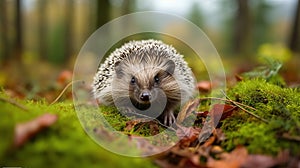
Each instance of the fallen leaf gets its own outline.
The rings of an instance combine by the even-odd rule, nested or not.
[[[161,153],[156,156],[157,157],[159,157],[159,155],[163,155],[166,153],[162,151],[166,151],[171,147],[167,146],[159,146],[155,145],[149,140],[139,136],[132,135],[128,135],[129,141],[130,142],[134,142],[137,148],[141,151],[143,155],[153,155],[153,153]]]
[[[299,158],[298,161],[298,166],[293,163],[294,159],[295,158],[290,158],[289,152],[286,150],[285,150],[278,153],[277,157],[268,156],[268,155],[255,154],[249,155],[245,162],[242,165],[242,167],[248,168],[255,167],[276,167],[280,167],[287,164],[291,165],[286,167],[299,167],[300,165]]]
[[[212,120],[215,128],[219,122],[219,121],[223,120],[232,115],[233,111],[235,111],[237,108],[237,106],[230,105],[226,104],[214,104],[211,110],[210,109],[210,114],[209,114],[212,118]]]
[[[181,159],[177,166],[175,167],[182,167],[187,168],[185,167],[192,168],[198,168],[200,167],[200,163],[199,159],[194,159],[200,156],[194,155],[193,156],[189,158],[185,158]]]
[[[116,139],[117,137],[117,135],[116,135],[112,132],[107,129],[106,130],[103,126],[99,126],[99,127],[93,129],[93,131],[96,136],[97,137],[101,139],[102,140],[106,140],[104,141],[110,142]]]
[[[203,112],[198,112],[196,113],[197,117],[207,117],[209,113],[209,111],[205,111]]]
[[[137,119],[135,120],[131,120],[126,122],[125,131],[131,131],[137,124],[141,122],[141,121]]]
[[[181,139],[184,138],[193,139],[197,138],[201,130],[200,128],[188,127],[189,128],[181,126],[176,130],[176,131],[177,136]]]
[[[174,146],[171,149],[166,152],[164,152],[164,156],[159,158],[157,158],[155,162],[161,167],[201,167],[200,164],[200,159],[199,161],[200,156],[199,154],[194,152],[192,148],[181,148],[178,144]]]
[[[211,91],[212,87],[212,83],[209,81],[201,81],[197,83],[196,88],[201,92],[207,92]]]
[[[246,148],[241,146],[239,146],[230,153],[222,153],[220,156],[221,159],[220,160],[216,160],[211,157],[209,157],[207,163],[207,167],[219,168],[237,168],[241,167],[243,163],[245,163],[246,160],[248,156],[248,153]]]
[[[219,154],[223,152],[223,149],[219,146],[216,145],[212,146],[212,147],[210,151],[212,154]]]
[[[201,129],[196,127],[197,128],[192,127],[188,127],[178,126],[178,129],[176,130],[176,134],[181,140],[179,141],[179,145],[182,147],[186,147],[190,146],[190,144],[197,140],[200,133]]]
[[[61,86],[63,86],[72,81],[72,77],[73,75],[72,71],[68,70],[63,70],[59,75],[56,81],[57,81],[57,83]]]
[[[270,156],[262,155],[249,155],[245,161],[242,165],[243,168],[250,168],[257,167],[255,168],[259,167],[264,168],[273,167],[277,165],[278,163],[277,159],[274,158]]]
[[[170,168],[174,167],[174,164],[169,163],[166,159],[161,160],[157,159],[155,161],[155,165],[156,163],[159,167],[164,168]]]
[[[243,80],[243,77],[237,74],[235,74],[235,78],[237,82],[238,80],[238,82]]]
[[[225,135],[222,130],[223,129],[218,128],[214,130],[213,131],[213,135],[217,138],[217,142],[221,142],[225,140],[226,139]]]
[[[177,124],[181,124],[184,120],[185,119],[190,116],[193,112],[195,112],[198,106],[199,106],[200,101],[199,99],[196,99],[192,100],[185,104],[185,106],[183,108],[178,114],[176,121]]]
[[[207,147],[212,146],[213,143],[215,142],[216,138],[215,136],[210,136],[212,137],[208,138],[208,141],[207,139],[203,145],[203,147]]]
[[[149,123],[150,128],[150,132],[152,136],[159,134],[159,126],[157,122],[151,121]]]
[[[58,117],[57,115],[46,113],[30,121],[23,123],[17,124],[15,128],[15,135],[14,144],[16,147],[20,147],[21,146],[32,137],[40,132],[44,129],[51,126],[52,125],[57,121]]]

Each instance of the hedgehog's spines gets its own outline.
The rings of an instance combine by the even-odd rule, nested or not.
[[[162,42],[157,40],[149,39],[151,40],[131,41],[125,44],[111,53],[107,58],[103,64],[99,66],[98,70],[94,78],[93,87],[93,93],[96,98],[101,98],[103,93],[102,92],[103,90],[111,87],[111,82],[113,75],[115,71],[115,63],[123,60],[133,54],[141,55],[147,55],[147,59],[153,59],[152,56],[161,57],[169,59],[175,62],[176,68],[174,75],[181,84],[181,88],[184,92],[188,92],[189,97],[194,88],[194,79],[192,75],[191,70],[187,65],[187,63],[183,60],[183,56],[178,53],[173,47]]]

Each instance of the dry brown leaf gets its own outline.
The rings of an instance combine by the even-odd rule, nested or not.
[[[223,152],[224,150],[219,146],[216,145],[212,146],[212,147],[210,151],[212,154],[219,154]]]
[[[15,128],[15,135],[14,144],[16,147],[20,147],[21,146],[32,137],[40,132],[45,128],[49,127],[55,123],[57,121],[58,117],[57,115],[46,113],[30,121],[23,123],[17,124]]]
[[[186,103],[182,110],[179,112],[177,117],[176,122],[177,124],[181,124],[184,120],[185,119],[192,114],[192,112],[196,111],[197,108],[200,102],[200,100],[199,99],[196,99],[192,100]]]
[[[135,120],[131,120],[126,122],[125,131],[131,131],[137,124],[141,122],[142,121],[137,119]]]
[[[176,134],[181,140],[179,142],[179,146],[184,147],[186,147],[191,146],[189,145],[197,140],[200,133],[201,129],[196,127],[197,128],[192,127],[188,127],[178,126],[178,129],[176,130]]]
[[[237,74],[235,74],[235,78],[237,82],[238,80],[238,82],[243,80],[243,77]]]
[[[210,111],[205,111],[203,112],[198,112],[196,113],[198,117],[202,117],[206,118],[208,116],[209,112]]]
[[[237,148],[230,153],[222,153],[221,156],[220,154],[221,160],[216,160],[211,157],[208,158],[207,166],[209,167],[216,168],[237,168],[241,167],[242,164],[245,163],[246,160],[248,156],[248,153],[246,148],[241,146],[238,146]]]
[[[210,136],[212,137],[208,138],[208,141],[207,139],[203,145],[203,147],[207,147],[212,146],[213,143],[215,142],[216,138],[215,136]]]
[[[197,139],[199,134],[201,130],[202,129],[195,127],[197,128],[191,127],[187,127],[189,128],[181,126],[176,130],[176,132],[177,136],[181,139],[186,138],[184,139],[189,139],[193,140]]]
[[[201,92],[207,92],[211,91],[212,87],[212,83],[209,81],[201,81],[197,83],[196,88]]]
[[[139,136],[132,135],[128,135],[129,141],[130,141],[134,140],[134,144],[135,142],[137,148],[141,151],[143,155],[152,155],[154,153],[160,153],[155,157],[160,157],[158,156],[164,157],[161,155],[166,155],[164,154],[168,152],[163,152],[163,151],[167,151],[169,148],[169,146],[159,146],[155,145],[149,140]],[[163,153],[161,153],[162,151]]]
[[[117,138],[117,134],[116,136],[115,133],[112,132],[107,129],[106,130],[103,126],[99,126],[99,127],[93,129],[94,134],[99,138],[101,138],[101,140],[106,140],[104,141],[110,142],[116,139]]]
[[[209,114],[212,118],[213,123],[214,125],[215,128],[219,122],[220,121],[225,119],[233,114],[233,113],[237,108],[236,106],[225,104],[214,104],[211,110],[210,109],[210,114]]]
[[[243,168],[254,168],[252,167],[260,168],[264,168],[273,167],[278,164],[278,163],[277,159],[274,158],[270,156],[262,155],[249,155],[245,161],[242,165]]]
[[[200,156],[198,153],[194,152],[192,148],[181,148],[178,144],[176,145],[166,152],[164,153],[164,157],[162,157],[156,160],[156,163],[158,163],[160,167],[201,167],[200,164],[200,159],[199,161]]]
[[[149,123],[150,128],[150,132],[152,136],[159,134],[159,126],[157,122],[151,121]]]
[[[261,168],[274,167],[280,167],[280,165],[283,166],[283,165],[289,163],[287,164],[291,165],[286,167],[299,167],[300,165],[300,163],[298,159],[299,164],[293,165],[293,158],[290,158],[289,152],[285,150],[278,153],[277,157],[274,157],[266,155],[261,155],[257,154],[249,155],[245,162],[246,163],[243,163],[242,167],[249,168],[254,167],[258,168],[263,167]]]
[[[57,79],[57,83],[61,86],[63,86],[72,81],[73,74],[72,71],[68,70],[64,70],[61,72],[60,73]]]

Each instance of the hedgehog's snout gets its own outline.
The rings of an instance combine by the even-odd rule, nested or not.
[[[141,101],[145,102],[149,102],[151,99],[151,92],[148,90],[143,90],[140,94],[139,98],[140,98]]]

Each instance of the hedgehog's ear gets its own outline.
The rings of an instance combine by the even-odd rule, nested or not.
[[[121,78],[123,75],[123,70],[121,69],[123,69],[120,63],[120,61],[119,61],[117,62],[116,62],[114,66],[115,66],[115,71],[117,78]]]
[[[175,69],[175,65],[174,61],[170,60],[168,60],[165,65],[166,65],[167,69],[166,67],[166,71],[167,73],[172,75],[173,74]]]

